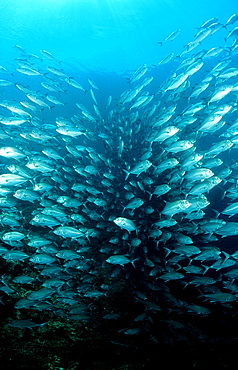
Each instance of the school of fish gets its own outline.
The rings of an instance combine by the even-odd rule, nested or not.
[[[120,335],[138,335],[145,333],[155,342],[194,335],[206,340],[205,335],[189,323],[189,317],[209,318],[218,308],[228,314],[232,313],[238,300],[238,250],[235,246],[238,235],[238,163],[236,159],[238,148],[238,27],[233,26],[238,20],[238,15],[234,14],[223,24],[213,17],[199,27],[193,40],[185,46],[178,57],[173,52],[152,67],[144,64],[130,76],[127,90],[117,97],[109,95],[104,107],[97,103],[104,88],[89,78],[86,86],[81,85],[79,76],[71,76],[49,51],[41,50],[38,55],[31,54],[20,46],[15,44],[16,58],[10,63],[16,67],[0,66],[0,158],[0,263],[2,303],[6,304],[8,298],[14,300],[15,309],[23,313],[23,319],[9,322],[12,327],[30,328],[41,325],[33,322],[24,314],[25,310],[52,311],[56,315],[74,320],[91,320],[95,315],[94,308],[101,302],[105,309],[96,314],[106,320],[122,320]],[[119,281],[126,282],[133,313],[112,305],[112,297],[117,296]],[[221,32],[221,45],[204,50],[203,41]],[[67,96],[70,92],[78,99],[73,112],[67,109]],[[158,42],[162,46],[180,36],[180,29]],[[90,109],[81,103],[86,96]],[[162,325],[162,334],[152,328]],[[165,79],[159,86],[156,81],[158,77]],[[9,96],[20,97],[18,102]]]

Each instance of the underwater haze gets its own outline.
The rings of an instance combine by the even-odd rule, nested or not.
[[[1,17],[0,31],[1,41],[1,57],[13,57],[12,45],[18,44],[32,53],[38,53],[42,49],[48,50],[59,60],[81,66],[87,70],[122,73],[138,68],[142,63],[156,64],[161,59],[172,51],[177,55],[181,52],[181,48],[191,40],[196,32],[196,28],[207,20],[213,17],[219,18],[219,22],[225,22],[235,11],[237,5],[235,0],[209,1],[205,3],[198,0],[186,0],[182,1],[176,0],[83,0],[37,0],[33,2],[29,0],[16,1],[12,0],[2,0],[0,5]],[[156,43],[177,29],[181,29],[181,36],[172,44],[165,44],[162,51]],[[217,35],[216,40],[220,41],[223,35]]]
[[[1,317],[0,338],[0,358],[6,369],[38,369],[97,370],[154,369],[154,361],[166,362],[167,367],[182,366],[189,369],[203,369],[207,366],[218,369],[233,369],[236,362],[238,282],[238,67],[238,9],[235,1],[117,0],[49,0],[21,1],[1,0],[0,5],[0,306]]]

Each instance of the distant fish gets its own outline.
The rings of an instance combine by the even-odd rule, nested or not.
[[[148,66],[145,64],[144,63],[141,67],[136,70],[130,79],[130,83],[132,83],[140,79],[148,70]]]
[[[158,64],[160,65],[169,63],[173,58],[175,54],[173,53],[172,53],[168,55],[161,60]]]
[[[89,84],[94,88],[94,89],[99,90],[98,86],[90,79],[88,79]]]
[[[68,77],[66,77],[65,80],[68,84],[76,88],[84,91],[85,93],[86,91],[82,86],[82,85],[77,82],[77,81],[72,78]]]
[[[163,43],[169,41],[171,41],[178,37],[181,31],[181,29],[177,29],[177,30],[168,35],[163,41],[157,43],[160,44],[162,46]]]
[[[26,75],[31,76],[39,75],[42,74],[38,71],[32,68],[27,68],[19,67],[21,68],[17,68],[16,70],[21,73]]]
[[[49,52],[45,50],[40,50],[40,53],[46,58],[50,60],[54,60],[55,61],[56,60],[53,55]]]
[[[31,329],[37,327],[41,327],[47,324],[47,322],[39,324],[36,323],[31,320],[33,319],[21,319],[17,320],[12,320],[7,324],[12,327],[21,329],[23,328],[27,328]]]
[[[67,74],[66,74],[61,70],[57,68],[48,66],[49,67],[46,67],[47,70],[57,76],[59,76],[65,78],[69,78]]]

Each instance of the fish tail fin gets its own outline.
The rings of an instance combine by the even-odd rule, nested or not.
[[[171,253],[171,249],[165,247],[164,250],[165,248],[166,253],[165,258]]]
[[[153,193],[148,192],[149,196],[149,199],[150,201],[153,195]]]
[[[214,217],[217,218],[220,216],[220,212],[216,211],[218,210],[212,209],[215,213],[216,216]]]
[[[224,251],[221,252],[225,255],[225,261],[226,261],[230,258],[230,254]]]
[[[126,170],[123,170],[126,174],[125,180],[127,180],[130,174],[130,172]]]
[[[205,274],[210,267],[211,266],[209,266],[202,264],[201,265],[204,269],[203,275],[205,275]]]
[[[134,268],[135,268],[135,264],[134,263],[138,260],[140,259],[138,258],[135,259],[131,261],[131,262]]]

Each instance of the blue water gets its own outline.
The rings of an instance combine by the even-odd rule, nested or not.
[[[1,0],[0,5],[0,58],[6,62],[12,59],[13,52],[12,45],[19,44],[29,52],[38,54],[41,49],[49,50],[56,58],[82,69],[98,71],[122,73],[136,69],[142,64],[155,64],[169,53],[180,53],[184,45],[191,41],[196,32],[195,27],[199,27],[203,22],[213,17],[217,17],[221,23],[225,23],[230,16],[237,11],[237,0],[206,1],[196,0],[48,0]],[[162,48],[156,43],[177,29],[181,29],[181,33],[177,39],[172,42],[165,43]],[[222,32],[219,32],[219,36],[213,35],[212,47],[221,44]],[[204,42],[204,49],[210,41],[208,40]],[[225,30],[223,32],[225,38]]]

